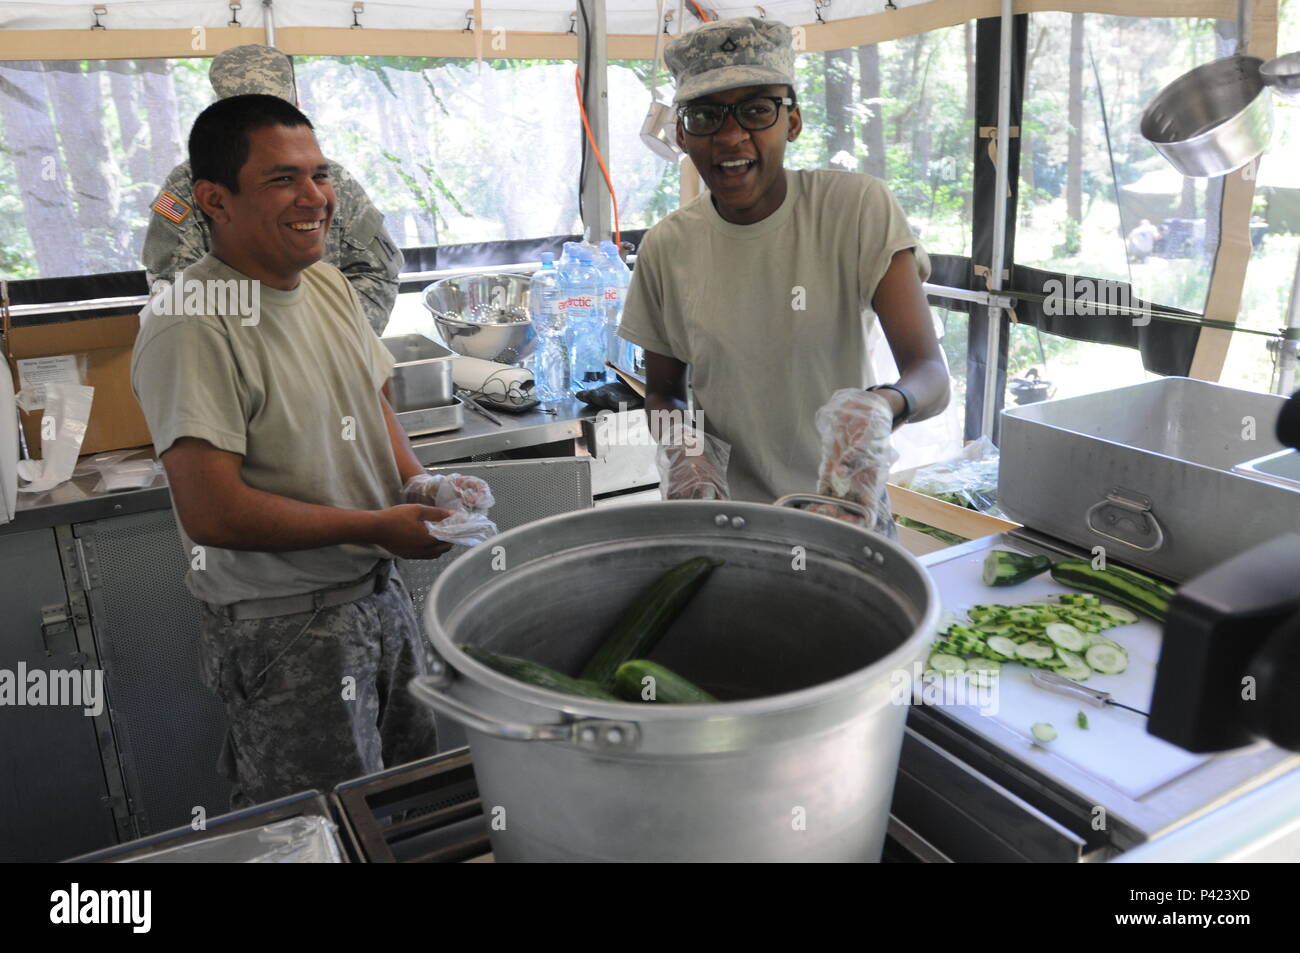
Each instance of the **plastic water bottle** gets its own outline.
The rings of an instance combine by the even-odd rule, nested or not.
[[[574,393],[598,386],[605,381],[604,363],[606,350],[603,317],[598,298],[600,287],[599,277],[594,267],[591,251],[579,248],[576,265],[560,278],[565,305],[565,315],[569,337],[571,388]]]
[[[533,363],[536,396],[542,401],[551,402],[567,398],[570,384],[568,348],[565,335],[566,315],[562,305],[559,271],[555,267],[553,253],[542,253],[542,267],[531,277],[529,298],[532,325],[537,335]]]
[[[601,256],[598,265],[602,280],[602,292],[607,343],[607,359],[626,370],[636,371],[636,346],[618,336],[618,330],[631,277],[631,273],[619,254],[618,247],[612,242],[607,240],[600,243]]]
[[[578,253],[582,243],[569,241],[562,244],[562,254],[558,266],[561,273],[567,272],[577,263]]]

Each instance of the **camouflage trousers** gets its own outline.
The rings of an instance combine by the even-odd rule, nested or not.
[[[200,648],[203,681],[225,705],[228,729],[218,767],[233,783],[231,809],[249,806],[310,789],[328,792],[341,782],[437,753],[433,713],[412,698],[406,686],[413,677],[427,673],[431,657],[406,588],[394,570],[386,587],[351,603],[293,615],[236,621],[203,604]]]

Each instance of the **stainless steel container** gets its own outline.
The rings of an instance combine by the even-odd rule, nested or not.
[[[928,574],[900,546],[839,521],[797,510],[747,503],[691,501],[591,510],[541,520],[506,533],[462,556],[442,574],[425,604],[425,627],[442,662],[439,674],[412,682],[415,694],[438,711],[465,724],[495,855],[500,860],[679,861],[878,860],[883,843],[913,674],[911,666],[926,654],[940,607]],[[651,656],[722,698],[716,705],[662,706],[591,701],[529,686],[484,667],[455,647],[465,642],[576,673],[597,649],[620,614],[662,572],[700,554],[725,559]]]
[[[399,413],[453,405],[454,401],[453,371],[455,356],[453,352],[420,334],[407,334],[381,338],[396,361],[391,389],[394,410]]]
[[[1261,542],[1300,528],[1300,489],[1233,472],[1237,465],[1283,449],[1272,433],[1285,399],[1192,379],[1172,377],[1084,396],[1005,409],[1001,422],[999,504],[1010,518],[1037,530],[1089,549],[1103,545],[1109,558],[1182,582]]]
[[[445,343],[455,352],[470,357],[510,364],[522,362],[534,352],[535,332],[532,326],[529,305],[530,276],[526,275],[493,273],[446,278],[433,283],[425,289],[422,299]]]
[[[1141,134],[1184,176],[1206,177],[1226,174],[1250,162],[1268,146],[1272,129],[1271,99],[1260,71],[1263,62],[1259,57],[1231,56],[1197,67],[1165,87],[1145,110],[1140,123]]]

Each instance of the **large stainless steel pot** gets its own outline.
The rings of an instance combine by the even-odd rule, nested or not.
[[[748,503],[685,501],[582,511],[541,520],[501,535],[459,558],[441,575],[426,603],[424,622],[440,660],[437,674],[413,681],[412,690],[435,710],[465,723],[495,855],[500,860],[738,861],[743,860],[878,860],[884,840],[914,663],[924,656],[940,609],[929,575],[898,545],[839,521],[799,510]],[[529,658],[573,674],[580,670],[628,604],[665,570],[699,554],[725,560],[651,656],[723,698],[717,705],[661,706],[591,701],[535,688],[485,668],[455,647],[465,643]]]

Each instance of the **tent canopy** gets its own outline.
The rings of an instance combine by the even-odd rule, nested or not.
[[[98,19],[108,29],[164,29],[219,28],[229,25],[233,15],[227,0],[107,0],[107,12]],[[474,0],[366,0],[356,18],[363,28],[415,30],[463,30],[469,10],[475,8]],[[832,0],[819,9],[815,0],[768,0],[760,5],[723,0],[697,4],[712,20],[743,16],[764,16],[794,25],[815,25],[819,18],[829,21],[880,13],[885,10],[885,0]],[[508,0],[482,3],[483,27],[554,33],[568,33],[575,0]],[[0,2],[0,29],[81,29],[93,25],[92,3],[85,0],[45,0],[38,2]],[[352,0],[273,0],[274,27],[352,27],[354,17]],[[610,33],[653,35],[657,25],[655,0],[607,0],[607,26]],[[667,28],[671,34],[681,31],[683,20],[688,31],[701,21],[690,3],[664,0],[663,9],[673,14]],[[244,27],[263,28],[266,14],[260,0],[245,0],[235,16]],[[935,0],[893,0],[899,10]]]

